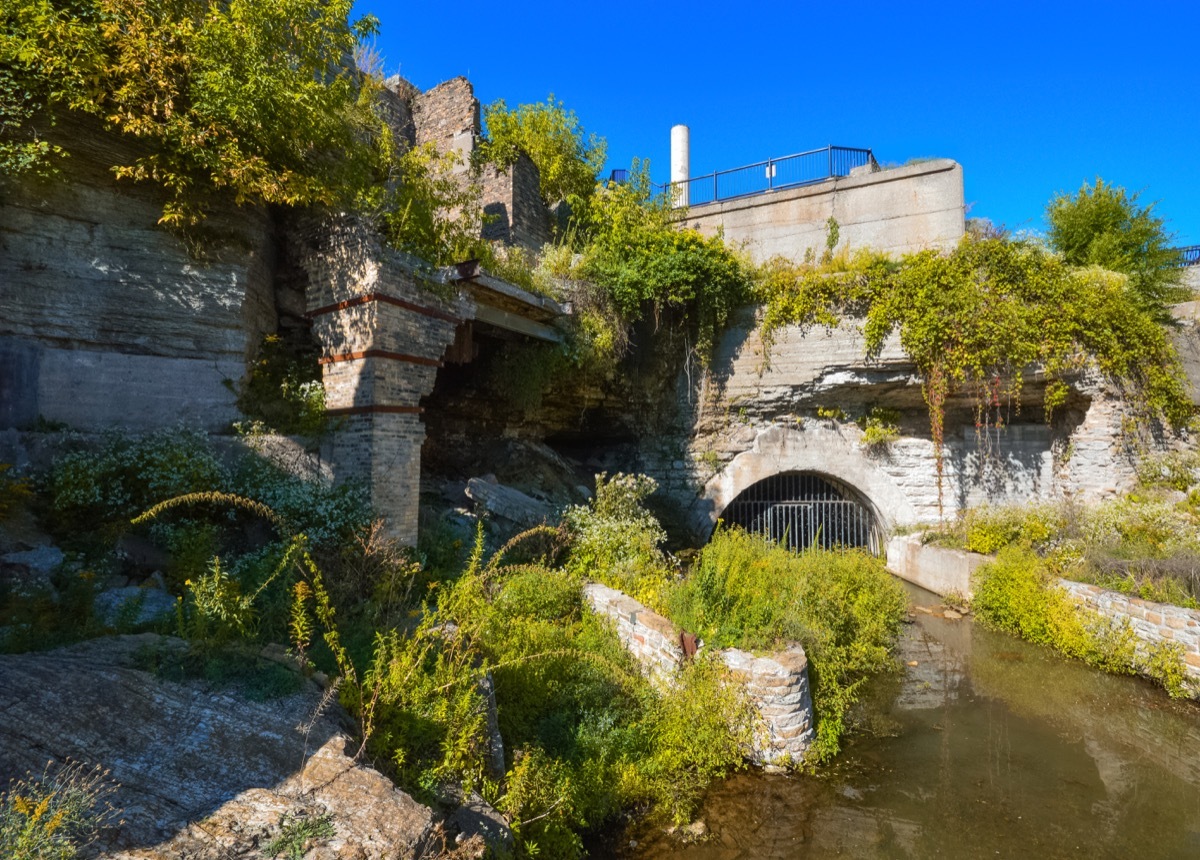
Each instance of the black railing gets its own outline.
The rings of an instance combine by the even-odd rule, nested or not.
[[[830,146],[710,174],[666,185],[662,188],[680,205],[697,205],[818,183],[833,178],[849,175],[852,169],[869,165],[876,167],[877,163],[870,149]]]
[[[1180,255],[1180,260],[1179,265],[1183,267],[1200,266],[1200,245],[1184,247],[1179,249]]]

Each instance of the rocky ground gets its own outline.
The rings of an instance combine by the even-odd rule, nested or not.
[[[444,856],[459,830],[458,856],[481,856],[484,847],[479,828],[499,824],[468,804],[448,821],[395,787],[386,776],[354,759],[359,745],[351,740],[352,726],[331,695],[309,680],[297,692],[265,701],[253,701],[243,689],[218,687],[200,680],[171,681],[142,667],[186,647],[180,641],[151,634],[106,637],[47,652],[0,656],[0,784],[72,761],[104,768],[117,788],[109,799],[118,814],[109,819],[88,854],[117,860],[211,860],[271,856],[270,848],[281,856],[365,860]]]

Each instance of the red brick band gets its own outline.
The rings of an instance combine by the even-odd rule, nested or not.
[[[334,416],[351,415],[378,414],[422,414],[424,410],[418,406],[367,405],[360,406],[330,409],[326,409],[326,414]]]
[[[367,358],[381,358],[428,366],[439,367],[444,366],[441,360],[421,356],[399,353],[378,349],[367,349],[369,350],[341,354],[323,357],[318,360],[321,365],[346,361],[352,361]]]
[[[382,293],[372,293],[319,308],[308,312],[307,316],[311,318],[372,302],[378,302],[403,308],[424,315],[455,324],[463,322],[461,318],[437,309],[417,304]]]

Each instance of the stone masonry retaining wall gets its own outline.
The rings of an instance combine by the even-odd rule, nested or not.
[[[1128,621],[1136,636],[1145,644],[1178,643],[1182,648],[1187,674],[1200,685],[1200,611],[1144,600],[1089,584],[1060,579],[1059,584],[1078,603],[1085,605],[1110,619]]]
[[[1115,622],[1127,621],[1137,638],[1148,647],[1166,642],[1177,642],[1184,648],[1183,657],[1187,673],[1196,683],[1195,690],[1200,694],[1200,611],[1148,601],[1090,584],[1059,578],[1058,583],[1076,603],[1090,608]],[[921,545],[919,535],[893,537],[888,546],[887,558],[889,570],[901,578],[941,595],[955,592],[970,597],[971,579],[977,568],[993,560],[993,556],[936,546]]]
[[[802,648],[797,644],[784,651],[760,657],[734,648],[719,652],[722,660],[741,684],[760,717],[758,736],[749,757],[757,764],[778,765],[801,762],[814,736],[813,711],[807,671],[807,658]],[[596,612],[615,621],[618,637],[657,683],[667,683],[685,659],[678,628],[669,621],[623,593],[598,583],[588,583],[584,589],[585,597]]]

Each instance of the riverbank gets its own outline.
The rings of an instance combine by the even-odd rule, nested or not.
[[[857,858],[1002,857],[1184,858],[1200,852],[1200,706],[1174,701],[1141,679],[1108,675],[944,611],[936,594],[908,586],[915,612],[899,643],[904,672],[875,678],[853,716],[856,729],[836,763],[819,776],[742,773],[713,786],[698,812],[708,831],[705,839],[690,845],[654,826],[636,825],[589,846],[593,855],[635,860],[734,858],[821,858],[840,854]]]

